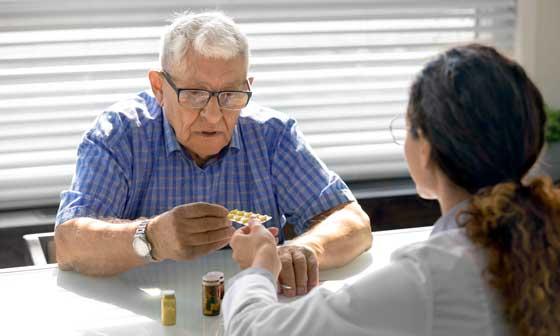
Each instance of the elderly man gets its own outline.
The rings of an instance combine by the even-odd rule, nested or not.
[[[300,236],[277,248],[283,268],[279,279],[284,295],[303,295],[318,283],[318,269],[344,265],[371,246],[370,220],[357,203],[344,182],[314,155],[300,133],[294,120],[278,112],[250,104],[252,78],[248,77],[249,52],[247,39],[231,19],[218,12],[179,15],[163,35],[160,55],[161,71],[149,71],[152,93],[144,92],[114,105],[99,117],[94,127],[85,134],[79,148],[75,175],[70,189],[62,193],[55,234],[59,268],[94,275],[112,275],[146,263],[167,259],[190,260],[227,246],[235,229],[227,217],[228,209],[241,209],[273,216],[267,224],[275,234],[289,222]],[[281,229],[278,237],[282,243],[284,237]]]

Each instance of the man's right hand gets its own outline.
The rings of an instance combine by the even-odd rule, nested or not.
[[[152,245],[152,254],[155,259],[191,260],[200,256],[206,255],[227,245],[235,230],[227,216],[228,210],[220,205],[200,202],[181,205],[153,218],[148,225],[147,237]]]

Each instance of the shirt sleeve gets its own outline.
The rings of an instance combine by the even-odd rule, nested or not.
[[[418,336],[431,335],[432,315],[432,296],[430,286],[430,279],[420,265],[409,259],[403,259],[371,273],[351,285],[343,287],[334,293],[325,288],[318,287],[305,296],[289,303],[278,303],[272,275],[267,271],[256,269],[248,269],[232,279],[233,283],[226,293],[223,304],[224,324],[227,335],[381,335],[413,335]]]
[[[85,134],[78,148],[76,169],[70,189],[61,192],[61,201],[56,219],[56,225],[77,217],[90,217],[94,218],[107,217],[121,217],[125,206],[128,189],[128,178],[130,169],[124,162],[130,162],[129,150],[130,146],[123,135],[125,126],[117,113],[111,112],[106,112],[98,118],[95,127]]]
[[[290,119],[285,130],[281,135],[272,158],[271,172],[275,182],[275,191],[278,198],[280,209],[285,215],[288,223],[294,224],[296,233],[300,234],[305,231],[310,219],[338,205],[355,200],[355,198],[345,183],[337,174],[330,170],[326,166],[315,154],[304,138],[297,126],[296,120]]]

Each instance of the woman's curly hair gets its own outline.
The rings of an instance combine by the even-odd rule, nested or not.
[[[480,191],[473,199],[464,223],[467,234],[474,243],[484,249],[487,254],[487,266],[484,275],[490,285],[500,292],[506,319],[516,327],[518,335],[560,335],[560,303],[558,299],[560,292],[560,190],[554,188],[550,178],[538,177],[526,186],[515,183],[503,183]]]
[[[451,181],[474,196],[470,205],[465,211],[469,216],[462,223],[469,238],[486,253],[488,263],[483,275],[501,298],[504,315],[518,335],[560,335],[560,192],[554,188],[550,179],[539,177],[526,185],[521,182],[535,163],[543,147],[546,118],[542,96],[520,65],[497,52],[494,48],[475,44],[450,49],[426,65],[411,86],[407,117],[412,138],[424,137],[431,145],[430,158]]]

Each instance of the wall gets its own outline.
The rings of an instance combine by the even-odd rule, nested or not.
[[[521,63],[538,86],[544,96],[545,100],[549,105],[560,108],[560,0],[518,0],[518,16],[516,38],[516,52],[515,57]]]

